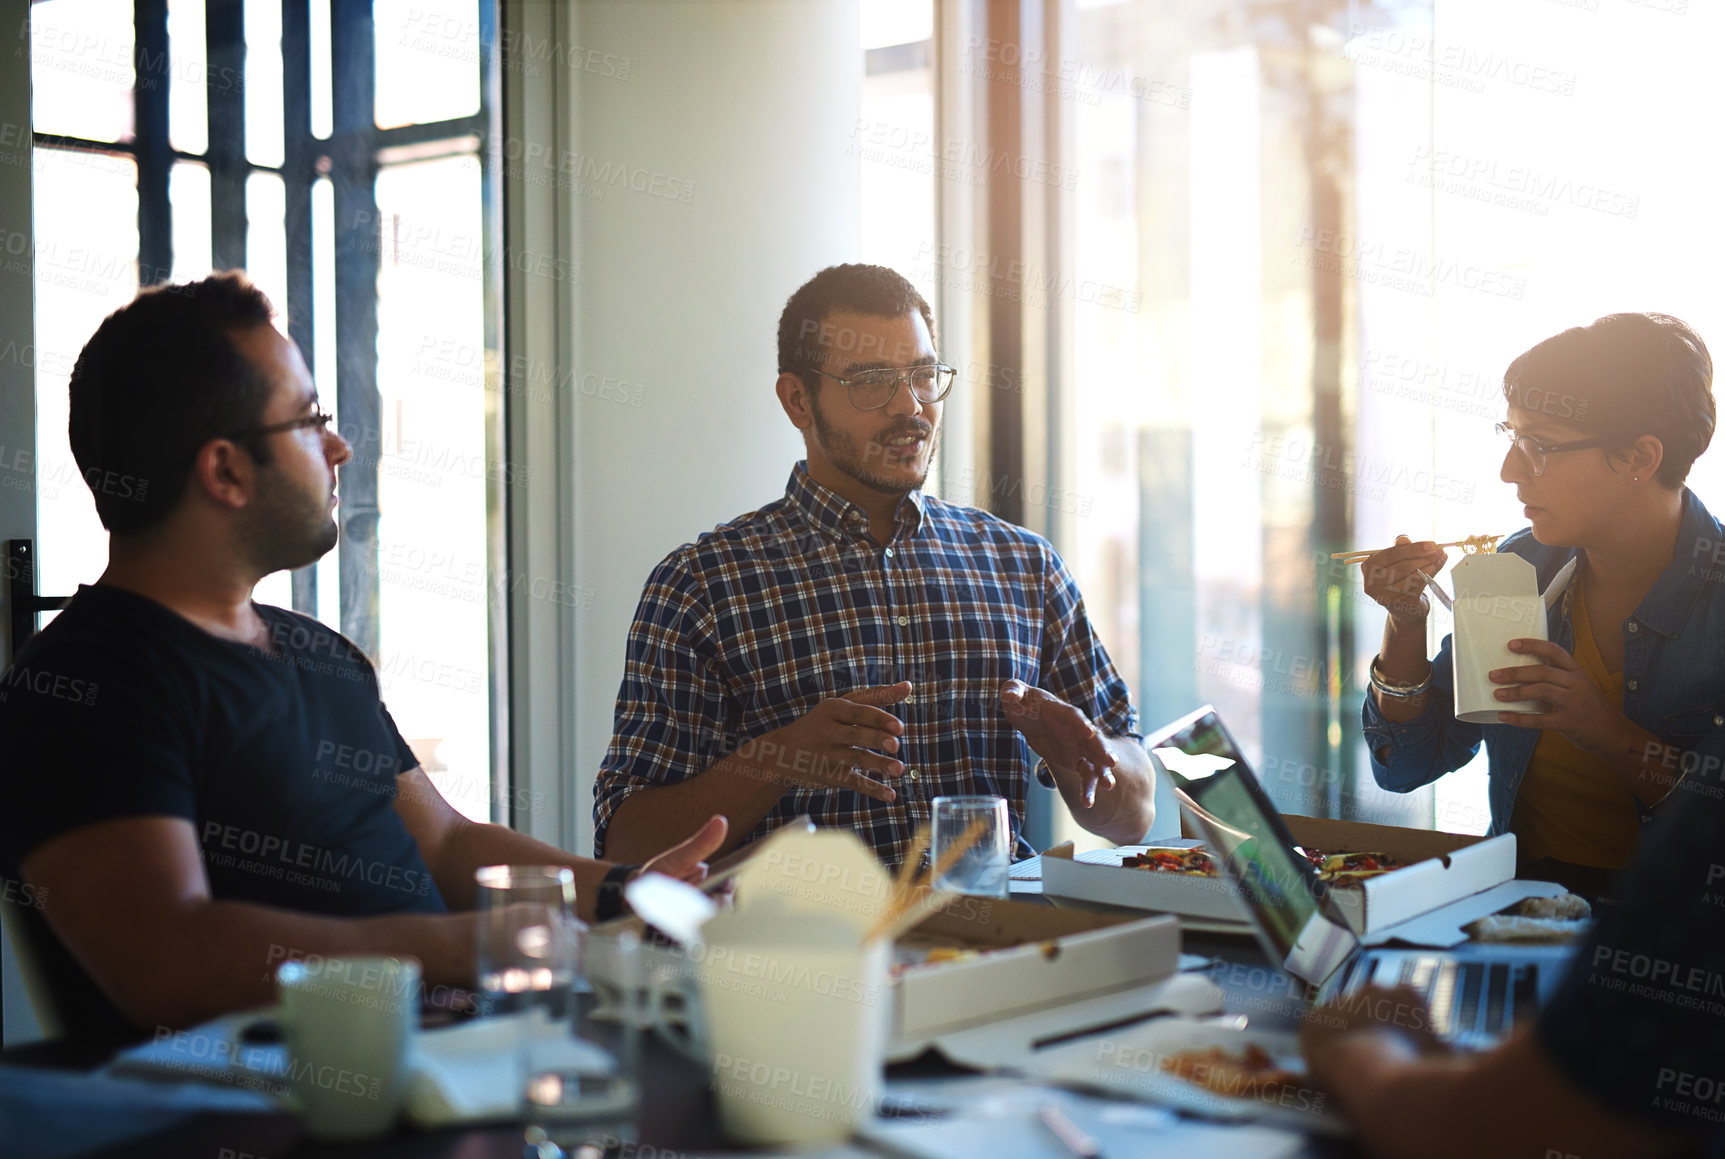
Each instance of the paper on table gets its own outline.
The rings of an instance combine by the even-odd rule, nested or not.
[[[893,1153],[921,1159],[968,1159],[980,1155],[1010,1155],[1036,1159],[1071,1159],[1071,1154],[1038,1118],[1041,1106],[1056,1104],[1084,1133],[1094,1138],[1105,1156],[1177,1154],[1183,1159],[1280,1159],[1300,1153],[1304,1143],[1302,1136],[1289,1131],[1254,1125],[1219,1126],[1180,1119],[1159,1109],[1092,1098],[1070,1092],[1026,1084],[1013,1084],[967,1097],[943,1098],[938,1087],[930,1087],[918,1103],[929,1102],[940,1110],[898,1118],[878,1117],[859,1129],[859,1135],[869,1143]]]
[[[520,1116],[522,1098],[518,1057],[523,1015],[481,1019],[416,1035],[411,1050],[403,1115],[418,1126],[429,1127]],[[540,1060],[565,1072],[601,1076],[616,1072],[616,1061],[605,1049],[570,1034],[567,1023],[546,1022],[534,1032],[562,1041],[562,1056],[548,1059],[545,1051],[536,1051]]]

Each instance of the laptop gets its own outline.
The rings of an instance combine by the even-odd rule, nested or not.
[[[1365,949],[1331,899],[1313,864],[1296,850],[1296,842],[1214,708],[1208,705],[1148,736],[1144,742],[1204,838],[1207,847],[1239,891],[1258,940],[1269,960],[1293,979],[1308,1002],[1321,1005],[1375,983],[1380,986],[1407,985],[1422,993],[1431,1009],[1434,1033],[1459,1047],[1485,1049],[1506,1037],[1516,1021],[1529,1016],[1556,980],[1550,951],[1494,950],[1478,957],[1426,950]]]

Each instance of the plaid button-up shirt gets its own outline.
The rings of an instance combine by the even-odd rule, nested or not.
[[[821,826],[854,829],[891,865],[896,865],[937,795],[992,794],[1006,798],[1017,848],[1036,755],[999,708],[998,689],[1011,677],[1042,688],[1081,708],[1105,735],[1139,735],[1128,691],[1091,626],[1075,582],[1047,540],[984,512],[913,492],[900,504],[893,540],[883,547],[870,538],[865,511],[809,478],[799,462],[782,499],[718,528],[667,556],[649,578],[631,628],[611,743],[595,785],[595,851],[603,857],[609,820],[629,794],[696,776],[752,738],[789,724],[828,699],[864,687],[913,682],[912,696],[888,708],[905,725],[896,757],[907,767],[890,805],[848,789],[792,786],[747,836],[752,842],[804,813]]]

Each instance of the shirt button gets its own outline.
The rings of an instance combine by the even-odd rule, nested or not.
[[[886,557],[890,558],[894,556],[894,549],[890,547],[887,547],[884,553]]]
[[[904,775],[904,779],[911,781],[919,780],[919,770],[913,768],[908,770]]]
[[[1630,632],[1638,632],[1639,625],[1633,620],[1626,621],[1626,629]]]
[[[1639,686],[1639,682],[1636,680],[1630,680],[1628,683],[1628,688],[1632,691],[1638,690]]]
[[[1714,715],[1713,722],[1716,727],[1725,726],[1725,715]]]
[[[908,626],[910,622],[910,618],[907,616],[899,616],[896,621],[899,626]]]

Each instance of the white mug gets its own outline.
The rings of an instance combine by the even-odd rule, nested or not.
[[[302,1115],[309,1134],[320,1139],[353,1140],[377,1137],[392,1130],[405,1089],[406,1058],[418,1020],[420,968],[416,960],[379,957],[349,957],[284,962],[277,970],[278,1016],[287,1034],[290,1102]]]

